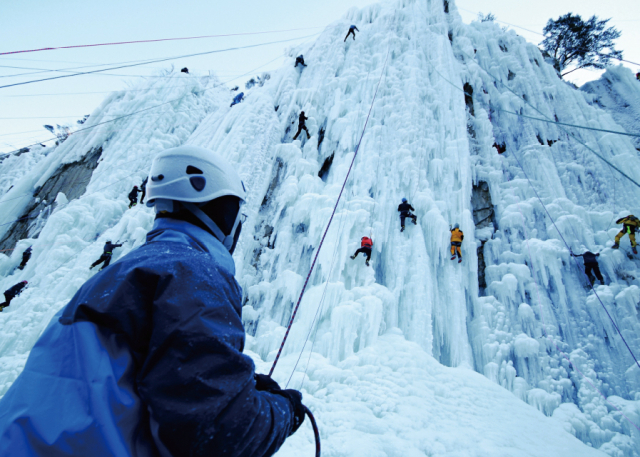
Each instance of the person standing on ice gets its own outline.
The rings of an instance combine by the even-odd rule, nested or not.
[[[137,198],[138,194],[140,191],[137,186],[134,186],[130,193],[129,192],[128,197],[130,201],[129,208],[131,208],[136,205],[137,205]]]
[[[621,218],[616,221],[616,224],[623,224],[623,228],[616,236],[614,245],[611,247],[614,249],[618,249],[620,240],[626,233],[627,235],[628,233],[632,248],[634,254],[637,254],[636,245],[635,235],[636,231],[640,225],[640,220],[631,214],[626,217]]]
[[[12,299],[19,295],[26,286],[29,283],[25,280],[17,284],[16,284],[4,292],[5,302],[0,304],[0,313],[5,308],[9,306]],[[2,448],[0,444],[0,449]]]
[[[582,254],[577,255],[571,252],[571,256],[576,257],[583,257],[585,272],[592,286],[593,286],[595,280],[594,279],[593,274],[595,274],[595,277],[599,280],[602,285],[605,285],[604,280],[599,268],[597,257],[601,254],[597,253],[593,253],[589,251],[587,251]]]
[[[398,207],[398,211],[400,212],[401,232],[405,231],[405,220],[407,217],[411,219],[416,226],[417,224],[417,217],[410,212],[415,210],[408,202],[406,198],[402,198],[402,203]]]
[[[23,252],[22,257],[22,259],[21,263],[18,267],[19,270],[23,270],[27,263],[31,257],[32,253],[32,246],[30,246]]]
[[[241,92],[235,96],[230,106],[231,107],[243,101],[244,95],[244,94],[245,93]]]
[[[293,138],[293,140],[296,140],[299,135],[303,129],[304,129],[307,135],[307,138],[310,139],[310,135],[305,123],[306,119],[307,121],[308,119],[305,115],[304,111],[301,111],[300,115],[299,116],[299,121],[298,130],[297,132]]]
[[[148,177],[145,177],[145,178],[141,184],[140,189],[142,193],[141,197],[140,204],[143,204],[144,203],[144,199],[146,195],[146,186],[148,181]]]
[[[149,457],[172,456],[261,456],[272,456],[305,419],[299,391],[282,389],[267,375],[256,375],[253,360],[242,352],[246,338],[241,317],[242,292],[234,277],[235,267],[232,255],[241,230],[241,206],[245,200],[245,188],[233,166],[219,155],[203,148],[184,146],[163,151],[152,162],[147,205],[155,208],[156,219],[145,243],[85,283],[67,305],[53,319],[32,350],[23,371],[0,401],[0,456],[128,456]]]
[[[301,53],[301,55],[297,57],[295,63],[294,67],[297,67],[299,63],[302,66],[306,67],[307,65],[305,64],[303,55]]]
[[[103,249],[103,253],[100,258],[91,265],[90,268],[91,269],[103,262],[105,263],[100,270],[104,269],[109,266],[112,256],[113,249],[122,246],[122,244],[115,244],[108,240],[105,244]]]
[[[371,238],[365,236],[361,238],[361,248],[357,250],[351,257],[351,259],[355,259],[359,253],[363,253],[367,257],[365,262],[366,266],[369,266],[369,262],[371,257],[372,249],[373,242]]]
[[[459,229],[459,224],[456,223],[451,230],[451,256],[452,254],[451,260],[455,259],[457,252],[458,259],[458,263],[462,262],[461,248],[461,244],[463,240],[464,236],[463,232]]]
[[[346,41],[346,39],[351,35],[353,35],[353,40],[355,40],[355,31],[358,31],[359,33],[359,29],[354,25],[351,25],[347,34],[344,40],[345,43]]]

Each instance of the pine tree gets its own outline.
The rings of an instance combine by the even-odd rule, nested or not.
[[[611,19],[599,20],[595,15],[585,22],[579,15],[569,13],[555,20],[550,19],[544,29],[545,38],[541,44],[544,52],[554,60],[554,66],[562,77],[576,70],[583,68],[605,69],[610,63],[612,59],[622,59],[622,52],[614,49],[614,40],[620,37],[620,32],[613,27],[606,28],[606,24]],[[561,73],[570,66],[574,66],[573,70]]]

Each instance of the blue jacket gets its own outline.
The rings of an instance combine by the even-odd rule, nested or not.
[[[241,92],[235,96],[233,100],[233,103],[236,104],[241,102],[244,96],[244,94],[245,93]]]
[[[57,456],[80,455],[103,456],[269,456],[276,452],[292,430],[293,410],[290,401],[281,396],[255,390],[253,360],[242,354],[245,338],[241,317],[241,290],[234,278],[235,267],[231,256],[218,240],[204,230],[186,222],[169,219],[158,219],[143,245],[86,282],[67,305],[52,320],[32,350],[22,373],[0,401],[0,456]]]

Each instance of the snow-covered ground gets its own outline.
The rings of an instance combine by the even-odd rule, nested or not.
[[[325,30],[315,42],[289,50],[292,62],[249,90],[242,104],[228,107],[234,94],[211,78],[180,74],[149,84],[146,92],[111,94],[83,127],[163,104],[155,108],[73,135],[58,147],[32,151],[0,162],[0,229],[8,230],[29,204],[31,192],[46,181],[58,167],[101,147],[102,155],[83,196],[70,202],[62,195],[36,240],[21,241],[11,256],[0,255],[0,289],[27,278],[30,286],[0,316],[0,395],[19,375],[30,349],[49,320],[94,272],[87,270],[107,239],[125,241],[114,260],[141,244],[154,216],[140,205],[128,210],[127,192],[144,178],[155,153],[184,143],[213,148],[235,163],[251,195],[245,209],[249,217],[236,252],[237,277],[244,290],[243,318],[249,335],[246,349],[262,372],[268,372],[341,188],[370,108],[371,113],[359,152],[274,377],[281,383],[302,390],[320,425],[324,455],[401,456],[500,456],[597,455],[640,456],[640,372],[582,273],[581,261],[575,264],[561,238],[576,252],[597,251],[606,283],[595,290],[636,356],[640,354],[640,266],[625,237],[620,250],[609,249],[618,230],[615,219],[640,210],[640,189],[595,156],[589,148],[640,182],[640,165],[632,138],[588,130],[564,128],[534,118],[611,130],[629,129],[627,111],[617,116],[604,97],[622,89],[599,88],[600,104],[560,80],[535,47],[491,22],[462,24],[453,1],[396,0],[352,11]],[[284,457],[313,452],[311,430],[306,424],[278,453]],[[462,264],[449,260],[449,226],[458,222],[465,233]],[[402,196],[410,200],[419,219],[401,234],[397,208]],[[374,239],[371,267],[349,258],[366,234]],[[293,140],[300,109],[306,112],[311,139]],[[35,254],[23,272],[14,269],[31,241]],[[350,23],[358,26],[357,40],[342,41]],[[307,68],[293,68],[293,58],[303,52]],[[499,156],[493,142],[507,146]]]

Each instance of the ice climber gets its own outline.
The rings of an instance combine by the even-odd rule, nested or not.
[[[347,34],[344,40],[345,43],[346,41],[346,39],[351,35],[353,36],[353,40],[355,40],[355,31],[358,31],[359,33],[359,29],[354,25],[351,25]]]
[[[140,191],[138,187],[139,186],[134,186],[130,193],[129,192],[128,197],[130,201],[129,208],[131,208],[136,205],[137,205],[137,198],[138,194]]]
[[[21,263],[18,267],[19,270],[23,270],[27,263],[31,257],[32,253],[32,246],[30,246],[23,252],[22,257],[22,259]]]
[[[145,178],[141,184],[140,188],[142,195],[141,194],[140,204],[142,204],[144,203],[144,199],[146,195],[146,186],[148,181],[148,177],[145,177]]]
[[[12,299],[19,295],[26,286],[29,283],[25,280],[16,284],[4,292],[5,302],[0,304],[0,313],[5,308],[9,306]],[[0,455],[2,455],[2,445],[0,442]],[[19,454],[14,454],[17,455]]]
[[[244,94],[245,93],[241,92],[235,96],[230,106],[231,107],[243,101],[244,95]]]
[[[463,240],[464,236],[463,232],[459,229],[459,224],[456,223],[451,230],[451,256],[452,254],[451,260],[455,259],[457,252],[458,259],[458,263],[462,262],[461,248],[461,244]]]
[[[618,249],[620,240],[626,233],[627,235],[628,233],[632,248],[634,254],[637,254],[636,245],[635,235],[636,231],[640,225],[640,220],[631,214],[626,217],[621,218],[616,221],[616,224],[623,224],[623,228],[616,236],[614,245],[611,247],[614,249]]]
[[[602,285],[605,285],[604,280],[599,268],[597,257],[601,254],[597,253],[593,253],[589,251],[587,251],[582,254],[577,255],[571,252],[572,257],[583,257],[585,272],[592,286],[593,286],[595,280],[594,279],[593,274],[595,274],[595,277],[599,280]]]
[[[0,401],[0,456],[56,456],[69,455],[158,457],[163,456],[271,456],[302,423],[305,411],[298,390],[283,390],[268,376],[255,374],[253,359],[243,353],[245,334],[241,318],[242,294],[236,279],[232,255],[241,229],[241,205],[245,199],[245,189],[234,167],[216,153],[198,147],[184,146],[160,152],[152,162],[147,205],[155,207],[156,219],[145,243],[85,283],[71,300],[52,320],[30,353],[25,368]]]
[[[302,66],[306,67],[307,65],[305,64],[303,55],[301,55],[296,58],[296,59],[294,67],[296,67],[300,64]]]
[[[298,130],[294,137],[293,136],[293,140],[296,140],[299,135],[303,129],[304,129],[307,135],[307,138],[310,139],[310,135],[305,123],[306,119],[307,121],[308,119],[305,115],[304,111],[301,111],[299,118]]]
[[[187,67],[183,67],[181,70],[181,72],[188,74],[189,74],[189,71]]]
[[[369,262],[371,257],[372,249],[373,242],[371,238],[365,236],[361,238],[361,246],[351,257],[351,259],[355,259],[359,253],[363,253],[366,257],[365,265],[369,266]]]
[[[416,219],[417,219],[415,215],[410,212],[416,210],[408,203],[406,198],[402,198],[402,203],[398,207],[398,211],[400,212],[401,232],[405,231],[405,218],[411,218],[415,226],[417,223]]]
[[[90,270],[104,261],[104,264],[100,270],[107,268],[109,265],[112,257],[113,249],[117,248],[122,246],[122,244],[115,244],[110,241],[107,241],[104,246],[103,253],[100,258],[91,265]]]

